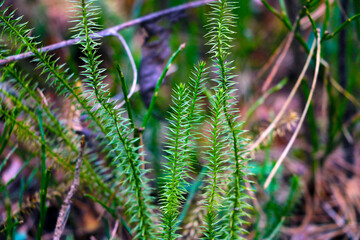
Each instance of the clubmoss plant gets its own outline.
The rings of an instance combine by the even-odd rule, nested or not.
[[[188,195],[188,188],[194,181],[191,176],[196,176],[198,167],[202,168],[201,174],[205,175],[202,185],[202,208],[206,213],[202,219],[202,239],[241,239],[246,232],[244,226],[248,204],[245,184],[247,174],[245,152],[247,141],[242,136],[243,132],[237,109],[233,78],[233,65],[228,56],[231,51],[231,40],[235,3],[220,0],[211,5],[208,37],[212,64],[210,68],[206,68],[205,62],[200,61],[189,80],[189,85],[182,83],[174,88],[164,158],[162,183],[157,190],[149,179],[151,168],[145,159],[141,133],[133,117],[130,100],[126,98],[126,110],[118,107],[118,102],[112,98],[108,84],[104,81],[106,77],[98,49],[101,43],[97,32],[101,28],[97,23],[97,17],[100,12],[94,0],[73,0],[74,38],[80,39],[77,44],[81,52],[80,76],[78,78],[63,64],[48,53],[41,50],[41,46],[31,34],[25,23],[1,3],[0,24],[2,39],[11,46],[2,46],[0,58],[6,58],[12,49],[31,51],[34,55],[33,60],[46,85],[55,89],[57,93],[71,102],[73,107],[85,118],[93,137],[98,144],[94,146],[88,145],[84,155],[84,163],[80,175],[81,183],[80,190],[88,194],[89,198],[99,203],[110,213],[111,217],[120,221],[129,235],[136,239],[179,239],[182,235],[180,213]],[[8,100],[1,103],[0,116],[4,118],[7,126],[15,126],[18,135],[35,145],[34,154],[41,153],[41,166],[43,170],[47,169],[50,161],[73,176],[75,170],[74,161],[79,153],[80,134],[76,134],[69,123],[58,118],[61,113],[43,97],[42,91],[30,76],[22,72],[17,64],[12,63],[1,67],[1,84],[9,84],[9,88],[0,88],[1,98]],[[160,85],[170,64],[183,47],[183,44],[170,60],[154,93],[156,99]],[[204,145],[198,144],[200,134],[206,132],[207,138]],[[124,95],[127,94],[124,77],[119,66],[118,70],[124,89]],[[194,161],[195,156],[202,158],[197,152],[205,152],[205,161]],[[212,79],[212,88],[207,90],[205,85],[208,79]],[[151,114],[152,106],[149,113],[145,114],[143,128]],[[32,112],[37,108],[41,109],[41,118]],[[43,220],[46,213],[43,205],[40,211]],[[203,130],[204,118],[209,125],[208,129]],[[205,92],[211,92],[206,106]],[[30,121],[25,120],[21,115],[26,115]],[[47,196],[42,194],[42,204]],[[72,176],[66,176],[70,183]],[[209,74],[209,69],[215,70]]]
[[[208,36],[209,40],[208,45],[212,46],[209,52],[212,56],[215,77],[213,79],[216,84],[214,88],[214,96],[211,103],[213,113],[211,123],[212,128],[210,138],[213,145],[208,154],[213,176],[213,179],[209,181],[212,187],[208,189],[208,198],[209,204],[207,224],[207,231],[210,237],[217,237],[221,229],[221,238],[228,239],[239,239],[246,232],[242,225],[247,222],[243,218],[247,216],[245,209],[250,207],[246,201],[248,197],[245,185],[247,174],[245,164],[247,160],[244,156],[246,151],[247,140],[242,137],[243,132],[242,127],[243,123],[239,121],[239,114],[236,107],[237,100],[233,96],[235,92],[232,71],[233,71],[232,62],[228,59],[231,49],[231,43],[235,16],[232,12],[236,7],[236,2],[220,1],[211,4],[212,10],[209,17],[210,19],[208,26],[209,30]],[[214,206],[218,205],[215,199],[217,195],[221,196],[220,189],[217,184],[221,177],[226,179],[227,188],[220,205],[224,208],[223,215],[220,220],[221,224],[221,228],[217,226],[219,220]],[[230,143],[230,147],[225,154],[221,149],[225,147],[223,138]],[[221,121],[226,122],[226,127],[219,127],[223,125]]]

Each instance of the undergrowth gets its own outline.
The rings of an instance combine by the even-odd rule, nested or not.
[[[93,226],[101,238],[142,239],[256,239],[296,238],[321,239],[332,237],[358,239],[356,212],[359,208],[356,184],[359,177],[355,166],[360,104],[357,98],[358,57],[355,53],[360,39],[360,3],[343,0],[280,1],[269,4],[266,0],[256,1],[205,0],[187,1],[117,1],[69,0],[71,18],[65,31],[72,39],[45,46],[47,38],[42,36],[44,17],[23,10],[28,6],[43,7],[53,1],[0,1],[0,239],[18,239],[26,228],[27,237],[38,239],[50,235],[56,240],[65,235],[71,239],[94,234],[84,231],[86,224]],[[133,2],[132,20],[124,23],[122,14],[109,9],[116,3],[126,5]],[[191,14],[178,24],[174,24],[191,8],[196,8],[196,24]],[[138,24],[142,31],[124,30]],[[166,5],[177,7],[154,12]],[[55,29],[48,29],[49,35],[54,36]],[[134,39],[129,47],[125,39]],[[208,4],[205,11],[199,10],[204,4]],[[204,38],[199,37],[201,31],[206,31]],[[178,49],[171,54],[170,46]],[[171,77],[172,83],[162,84]],[[249,109],[247,114],[238,109]],[[11,4],[20,7],[17,12]],[[180,44],[186,34],[186,43]],[[169,109],[165,118],[163,109]],[[253,155],[256,161],[247,161]],[[129,57],[130,65],[123,61]],[[150,11],[151,15],[139,16]]]
[[[211,13],[209,17],[207,38],[212,62],[207,64],[201,60],[195,68],[189,85],[182,83],[174,87],[165,151],[159,188],[154,187],[151,166],[146,160],[142,138],[148,119],[152,112],[158,93],[156,89],[142,128],[136,126],[129,99],[125,97],[125,108],[119,107],[120,101],[112,98],[109,85],[105,81],[107,71],[103,68],[99,49],[101,42],[96,33],[100,28],[96,22],[100,12],[93,0],[72,1],[73,6],[74,38],[80,39],[77,44],[81,52],[80,76],[74,73],[51,54],[41,49],[42,43],[37,41],[20,17],[16,17],[16,12],[2,6],[0,17],[1,35],[3,39],[0,56],[2,60],[15,51],[29,51],[33,53],[32,63],[36,64],[35,70],[44,81],[41,88],[35,79],[21,70],[21,64],[11,63],[1,67],[1,103],[0,116],[5,122],[1,145],[10,145],[16,149],[20,143],[27,143],[27,151],[37,159],[41,156],[41,183],[40,196],[37,200],[21,205],[16,214],[8,205],[8,217],[2,224],[1,233],[11,237],[16,227],[27,217],[29,205],[41,212],[37,240],[41,237],[46,211],[46,198],[50,199],[54,192],[64,199],[75,172],[74,161],[81,151],[79,146],[83,128],[75,125],[83,118],[91,134],[85,137],[94,144],[87,144],[80,176],[81,183],[79,191],[103,206],[114,219],[120,221],[130,236],[136,239],[176,239],[181,237],[183,229],[179,218],[199,167],[203,169],[204,181],[199,193],[204,211],[201,229],[203,239],[241,239],[247,234],[244,226],[249,216],[247,211],[249,207],[246,184],[249,173],[246,167],[246,152],[247,140],[242,136],[243,132],[235,96],[233,66],[230,54],[235,17],[233,12],[237,5],[227,1],[219,1],[211,4]],[[70,103],[69,118],[62,118],[60,110],[42,94],[48,88],[55,89],[57,94]],[[52,184],[50,180],[55,171],[66,171],[65,184],[60,187]],[[197,166],[196,156],[198,152],[205,152],[203,166]],[[128,94],[123,75],[118,66],[119,76],[122,80],[124,97]],[[198,145],[199,137],[204,131],[207,138],[205,145]],[[6,193],[9,183],[1,185],[2,193]],[[182,49],[182,45],[170,60],[168,66]],[[168,68],[159,80],[159,86]],[[16,140],[8,138],[15,133]],[[12,201],[7,194],[6,201]],[[209,126],[203,130],[204,123]]]

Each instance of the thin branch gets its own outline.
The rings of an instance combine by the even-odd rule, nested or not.
[[[18,148],[18,144],[16,144],[6,156],[4,160],[1,161],[3,161],[0,165],[0,173],[1,171],[8,161],[13,154],[17,149]],[[4,184],[7,184],[7,182],[5,178],[2,178],[2,179],[4,182]]]
[[[321,49],[320,36],[320,28],[319,30],[318,28],[316,37],[317,41],[316,65],[312,84],[310,92],[303,112],[298,124],[298,125],[288,144],[273,168],[265,182],[264,187],[265,190],[269,185],[283,161],[287,155],[295,140],[301,128],[303,123],[312,99],[315,89],[319,71],[320,63],[320,53]]]
[[[74,180],[61,208],[57,221],[55,231],[53,238],[53,240],[59,240],[65,227],[69,215],[71,203],[71,200],[78,187],[80,184],[80,168],[83,160],[83,156],[85,147],[85,137],[83,134],[81,141],[81,148],[79,152],[79,155],[78,159],[76,163]]]
[[[132,113],[131,106],[128,95],[128,91],[126,82],[124,76],[122,72],[119,64],[118,64],[116,69],[117,69],[118,74],[120,78],[121,86],[124,98],[124,100],[128,116],[128,117],[130,121],[131,128],[135,130],[136,128],[134,122],[133,116]],[[134,79],[135,81],[135,86],[136,84],[136,79]]]
[[[334,32],[330,34],[326,34],[322,37],[321,42],[334,38],[337,34],[349,24],[354,21],[358,19],[359,17],[360,19],[360,13],[359,13],[355,15],[350,18],[349,18],[340,25]]]
[[[151,21],[154,21],[160,18],[171,14],[177,12],[182,11],[188,9],[199,7],[208,4],[217,0],[200,0],[198,1],[192,2],[184,4],[171,8],[160,11],[123,23],[119,25],[114,26],[98,32],[91,35],[91,38],[96,39],[114,35],[114,33],[119,31],[130,27],[136,25]],[[57,49],[76,44],[82,40],[82,38],[78,38],[74,39],[71,39],[63,41],[50,45],[38,49],[39,53],[40,52],[52,51]],[[0,60],[0,65],[6,64],[15,61],[34,56],[34,52],[26,52],[21,54],[10,56],[4,59]]]
[[[120,41],[122,44],[127,54],[130,61],[133,72],[133,78],[132,85],[130,91],[127,96],[128,99],[130,99],[134,92],[135,92],[137,83],[138,74],[135,62],[133,56],[129,47],[126,42],[126,41],[121,34],[115,31],[113,32],[113,36],[117,37]],[[117,109],[121,107],[125,104],[125,100],[123,101],[114,107]],[[125,96],[124,97],[125,99]]]

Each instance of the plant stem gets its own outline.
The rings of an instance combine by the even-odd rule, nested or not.
[[[357,14],[349,18],[342,23],[333,33],[329,34],[325,34],[322,38],[321,40],[322,42],[325,41],[329,40],[333,38],[344,29],[347,25],[356,20],[360,17],[360,13]]]
[[[124,76],[122,72],[119,63],[116,68],[117,71],[121,81],[121,85],[124,97],[126,109],[128,114],[128,117],[130,121],[132,129],[135,131],[135,126],[133,117],[131,108],[130,101],[128,97],[128,91],[126,82]]]
[[[168,62],[166,66],[156,84],[153,96],[151,100],[149,108],[145,116],[142,124],[142,128],[146,129],[145,128],[155,106],[155,103],[157,99],[159,90],[162,83],[172,63],[181,50],[185,47],[185,43],[181,44],[175,53],[173,53]]]
[[[69,215],[71,204],[71,200],[76,191],[80,184],[80,168],[83,161],[83,156],[85,148],[85,137],[83,134],[81,141],[79,155],[76,164],[73,183],[71,186],[70,190],[67,195],[62,206],[61,207],[55,228],[53,240],[59,240],[65,227]]]
[[[42,114],[40,108],[37,108],[36,112],[38,117],[40,133],[41,135],[41,139],[43,143],[41,145],[41,177],[40,198],[40,218],[37,232],[36,237],[37,240],[40,240],[42,235],[44,226],[47,209],[46,204],[46,199],[48,183],[50,179],[51,168],[52,168],[50,165],[49,169],[46,169],[46,150],[44,142],[45,143],[46,143],[44,131],[43,127]]]

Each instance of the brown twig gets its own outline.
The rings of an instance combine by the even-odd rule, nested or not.
[[[171,8],[163,10],[150,14],[144,16],[106,29],[93,34],[90,36],[94,39],[110,36],[114,36],[114,32],[118,32],[119,31],[130,27],[136,25],[151,21],[154,21],[160,18],[171,14],[177,12],[205,5],[216,0],[200,0],[184,4]],[[75,39],[71,39],[63,41],[43,47],[38,49],[38,51],[46,52],[47,51],[51,51],[68,46],[73,45],[81,41],[82,38],[77,38]],[[4,59],[0,60],[0,65],[6,64],[15,61],[30,57],[34,55],[32,52],[26,52],[21,54],[10,56]]]
[[[67,221],[70,209],[71,204],[71,200],[78,187],[80,183],[80,169],[83,159],[83,155],[85,147],[85,137],[83,134],[81,141],[81,147],[75,169],[75,174],[73,183],[62,205],[57,221],[54,235],[53,240],[59,240],[61,236]]]

